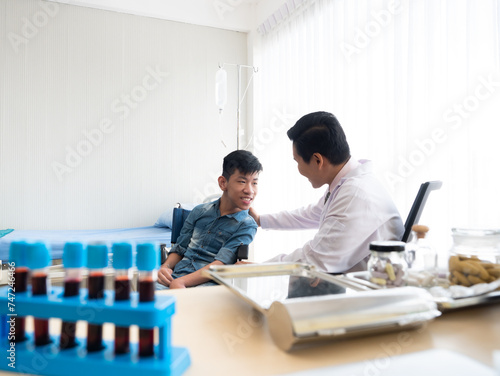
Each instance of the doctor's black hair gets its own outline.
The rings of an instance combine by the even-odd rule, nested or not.
[[[337,118],[332,113],[320,111],[305,115],[299,119],[293,127],[288,130],[287,135],[292,142],[298,155],[308,164],[314,153],[319,153],[329,160],[334,165],[339,165],[347,161],[350,156],[350,149],[344,132]]]
[[[234,173],[236,169],[241,173],[245,175],[248,174],[252,174],[256,172],[260,172],[264,169],[261,164],[257,158],[251,152],[244,150],[237,150],[232,152],[225,157],[223,161],[223,169],[222,174],[228,181],[230,176]]]

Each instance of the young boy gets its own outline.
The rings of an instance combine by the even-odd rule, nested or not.
[[[249,215],[248,211],[257,193],[257,187],[259,174],[262,170],[262,166],[258,159],[248,151],[238,150],[231,153],[224,158],[222,175],[218,179],[219,186],[223,192],[221,198],[213,202],[196,206],[188,216],[182,228],[177,242],[170,251],[166,260],[158,272],[158,287],[166,286],[171,289],[196,286],[208,282],[209,279],[201,275],[201,269],[208,268],[212,265],[234,264],[236,260],[237,249],[242,244],[249,244],[253,239],[257,230],[257,225],[254,219]]]

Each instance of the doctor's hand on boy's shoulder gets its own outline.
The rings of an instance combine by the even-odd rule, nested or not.
[[[249,212],[250,216],[253,217],[259,227],[260,225],[260,217],[253,207],[250,207]]]

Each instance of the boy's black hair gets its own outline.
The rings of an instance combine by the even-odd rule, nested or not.
[[[228,180],[231,175],[233,174],[236,169],[241,173],[245,175],[250,174],[257,172],[261,172],[263,168],[261,164],[257,158],[251,152],[244,150],[237,150],[232,152],[225,157],[223,161],[223,168],[222,175]]]
[[[328,159],[332,164],[337,165],[344,163],[350,158],[350,149],[344,132],[336,117],[330,113],[321,111],[308,114],[299,119],[293,127],[288,130],[287,134],[293,144],[298,155],[308,164],[314,153],[319,153]]]

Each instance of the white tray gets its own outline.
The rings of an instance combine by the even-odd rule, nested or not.
[[[481,305],[500,303],[500,290],[496,290],[485,294],[461,298],[439,297],[433,297],[433,299],[436,303],[439,310],[443,312],[451,310]],[[370,282],[367,270],[362,272],[355,272],[346,274],[341,277],[347,281],[360,284],[360,286],[369,287],[375,289],[382,289],[384,288]]]
[[[249,264],[247,265],[216,266],[204,271],[204,275],[227,287],[239,297],[263,314],[267,318],[269,330],[276,345],[283,350],[287,351],[312,343],[330,340],[347,338],[383,332],[402,330],[419,327],[428,321],[433,319],[441,314],[429,293],[422,289],[411,287],[405,287],[394,289],[374,290],[344,278],[316,271],[314,267],[302,264]]]

